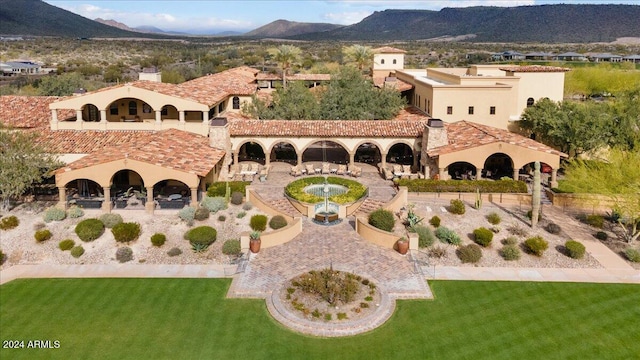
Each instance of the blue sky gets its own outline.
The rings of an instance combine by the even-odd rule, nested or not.
[[[334,0],[278,1],[259,0],[247,1],[216,0],[182,1],[133,0],[44,0],[50,4],[68,10],[91,19],[99,18],[116,20],[132,27],[144,25],[151,25],[167,31],[181,31],[202,34],[209,34],[224,31],[233,31],[246,32],[279,19],[302,22],[320,22],[347,25],[357,23],[374,12],[389,9],[416,9],[439,10],[445,7],[534,5],[554,3],[585,3],[594,4],[611,3],[638,4],[640,0],[566,0],[562,1],[546,0],[461,0],[449,1],[439,0],[405,1]]]

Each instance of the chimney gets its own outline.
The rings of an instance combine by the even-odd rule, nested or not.
[[[148,67],[150,68],[143,68],[142,72],[139,73],[139,80],[155,82],[162,82],[161,77],[161,73],[157,68],[153,67]]]

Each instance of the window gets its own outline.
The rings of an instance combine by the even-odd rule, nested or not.
[[[237,97],[233,97],[232,101],[233,107],[233,109],[240,109],[240,101],[239,97],[235,96]]]
[[[473,115],[474,113],[474,108],[473,106],[469,106],[468,109],[468,113],[469,115]]]
[[[137,115],[137,102],[135,101],[130,101],[129,104],[129,115]]]
[[[490,115],[495,115],[496,113],[496,108],[495,106],[491,106],[490,109]]]
[[[453,113],[453,108],[452,106],[448,106],[447,109],[447,113],[448,115],[452,115]]]
[[[397,63],[397,60],[395,59],[394,58],[392,63],[395,64]]]
[[[163,106],[161,110],[161,115],[166,116],[168,115],[168,108],[167,106]]]
[[[224,111],[224,102],[223,102],[219,104],[218,107],[218,112],[220,113]]]
[[[385,64],[385,60],[383,59],[381,59],[381,64]]]
[[[118,115],[119,113],[118,107],[117,103],[115,103],[110,105],[110,115]]]
[[[421,103],[421,97],[422,96],[418,95],[418,99],[417,106],[419,107]]]
[[[530,97],[530,98],[527,99],[527,107],[530,107],[534,105],[534,99]]]

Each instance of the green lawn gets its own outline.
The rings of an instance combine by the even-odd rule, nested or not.
[[[424,359],[428,358],[447,359],[624,359],[637,358],[639,353],[640,285],[592,284],[436,281],[429,283],[437,299],[430,301],[399,301],[396,312],[389,322],[371,333],[350,338],[321,339],[300,335],[283,328],[270,317],[262,300],[224,299],[230,279],[32,279],[12,281],[0,287],[0,340],[60,340],[60,349],[0,349],[0,359],[253,359]]]

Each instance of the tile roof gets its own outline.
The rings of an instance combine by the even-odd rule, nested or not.
[[[461,151],[498,142],[503,142],[523,147],[529,149],[557,155],[564,157],[569,156],[548,146],[518,134],[509,131],[471,122],[463,121],[459,121],[454,123],[445,123],[449,144],[444,146],[433,148],[427,152],[430,157]]]
[[[421,137],[428,118],[425,114],[415,107],[410,107],[401,111],[399,115],[393,120],[266,120],[244,119],[240,117],[229,118],[231,136],[255,136],[292,137],[352,137],[356,138],[367,137]]]
[[[331,81],[331,74],[307,74],[297,73],[299,74],[287,75],[287,81]],[[259,73],[256,78],[258,80],[266,80],[273,81],[282,80],[281,76],[277,74]]]
[[[569,68],[558,67],[552,66],[530,65],[525,65],[523,66],[507,66],[499,68],[503,71],[514,72],[547,72],[545,73],[554,72],[566,72],[572,70]]]
[[[402,80],[395,78],[395,88],[401,92],[409,90],[413,89],[413,85]],[[375,86],[380,88],[384,87],[387,76],[374,76],[373,78],[373,82]]]
[[[404,50],[392,47],[387,46],[383,46],[385,47],[376,48],[372,50],[375,53],[387,53],[385,54],[394,53],[407,53]]]
[[[89,130],[59,130],[53,131],[49,129],[38,129],[36,141],[44,147],[51,153],[60,154],[87,154],[108,146],[127,146],[131,144],[143,144],[148,141],[155,132],[151,131],[111,131]]]
[[[8,127],[28,129],[29,128],[48,128],[51,117],[51,111],[48,107],[50,103],[61,99],[60,97],[46,96],[0,96],[0,123]],[[75,116],[75,112],[71,111],[59,111],[59,117],[71,116]]]
[[[56,171],[58,173],[97,165],[126,158],[131,159],[166,168],[194,174],[205,177],[226,153],[222,150],[209,147],[209,138],[174,129],[170,129],[155,133],[151,133],[126,143],[110,144],[101,148],[97,147],[88,155]]]

